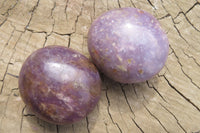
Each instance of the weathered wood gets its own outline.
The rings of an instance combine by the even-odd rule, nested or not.
[[[159,133],[162,132],[200,132],[200,18],[199,14],[200,10],[200,1],[190,0],[109,0],[1,0],[0,3],[0,133],[95,133],[122,133],[145,132]],[[87,33],[90,25],[93,20],[102,13],[110,9],[129,6],[136,7],[148,11],[158,19],[168,36],[170,44],[170,49],[168,61],[162,71],[156,76],[147,82],[143,83],[128,85],[122,85],[111,80],[103,76],[103,87],[101,99],[98,105],[92,113],[85,119],[72,125],[66,125],[60,126],[49,124],[35,117],[24,104],[19,96],[18,83],[18,75],[23,62],[30,53],[39,48],[50,45],[61,45],[70,47],[80,52],[89,57],[87,46]]]

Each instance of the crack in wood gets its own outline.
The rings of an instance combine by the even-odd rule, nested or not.
[[[1,24],[0,22],[0,28],[7,20],[7,16]]]
[[[136,122],[133,118],[131,118],[134,123],[141,132],[144,133],[144,131],[142,129]]]
[[[73,133],[75,133],[74,124],[72,124]]]
[[[0,93],[1,95],[4,87],[4,80],[6,76],[6,74],[8,70],[9,64],[8,64],[6,68],[6,70],[2,80],[3,83],[0,91]]]
[[[54,2],[54,4],[51,10],[51,14],[50,12],[51,19],[53,19],[53,22],[51,32],[49,34],[45,31],[41,31],[44,33],[45,33],[45,39],[43,45],[42,44],[43,48],[44,48],[48,39],[49,36],[51,36],[54,30],[55,24],[55,20],[53,16],[54,9],[56,8],[56,2]]]
[[[185,12],[185,14],[189,13],[195,6],[200,5],[200,4],[197,0],[197,2]]]
[[[25,27],[24,31],[22,32],[25,32],[29,26],[32,19],[35,11],[37,8],[39,4],[40,0],[38,0],[36,4],[30,12],[31,12],[31,16],[26,26]]]
[[[179,36],[188,44],[190,44],[188,42],[182,35],[178,29],[175,24],[175,21],[174,23],[174,27],[178,33]],[[173,19],[172,18],[172,20],[173,20]]]
[[[136,89],[134,85],[135,84],[131,84],[132,87],[135,94],[138,100],[138,95],[136,91]]]
[[[90,133],[89,124],[88,116],[86,116],[86,120],[87,126],[86,126],[88,133]]]
[[[18,79],[19,77],[20,76],[9,73],[5,73],[13,77]]]
[[[8,70],[9,65],[13,65],[11,64],[10,63],[10,62],[15,52],[15,48],[22,35],[22,32],[14,45],[14,50],[10,58],[9,57],[8,65],[7,65],[5,73],[2,80],[3,84],[2,82],[2,86],[0,90],[0,94],[1,96],[4,86],[4,80]]]
[[[150,0],[147,0],[150,5],[151,5],[154,10],[156,10],[155,6],[154,6]]]
[[[132,6],[136,8],[135,4],[134,4],[133,0],[130,0],[130,1],[132,5]]]
[[[25,43],[26,45],[24,51],[24,56],[22,57],[26,57],[26,53],[28,53],[27,50],[27,48],[30,42],[31,36],[32,38],[33,33],[31,32],[30,36],[29,36],[27,41]]]
[[[51,10],[50,16],[52,17],[50,18],[53,18],[53,14],[54,10],[56,7],[56,3],[55,1]],[[68,0],[68,1],[69,1],[70,0]]]
[[[108,3],[109,4],[108,1],[109,0],[106,0],[107,3],[107,10],[109,10],[109,6]]]
[[[6,116],[6,113],[9,100],[13,92],[13,90],[10,91],[12,92],[10,92],[6,101],[5,107],[3,113],[4,111],[2,118],[1,117],[1,122],[0,122],[1,124],[3,120]]]
[[[173,18],[174,20],[178,18],[182,13],[188,23],[192,26],[192,28],[198,32],[200,32],[200,30],[195,27],[194,25],[189,19],[186,14],[187,13],[185,13],[182,11],[178,13],[176,17]],[[177,24],[176,22],[175,24]]]
[[[1,57],[6,47],[9,43],[11,39],[12,38],[15,31],[15,28],[14,28],[11,33],[11,34],[8,39],[6,43],[3,48],[2,53],[0,55]]]
[[[146,98],[142,92],[142,95],[144,99],[146,102],[147,103],[149,104],[149,102]]]
[[[107,90],[106,91],[106,98],[108,102],[107,111],[111,120],[114,125],[116,125],[120,132],[121,133],[122,133],[122,131],[118,124],[119,123],[114,122],[114,121],[110,112],[110,101],[108,97],[108,91],[107,93],[108,89],[106,85]]]
[[[106,133],[109,133],[107,125],[108,125],[108,124],[104,122],[104,124],[106,128]]]
[[[194,57],[189,55],[183,50],[182,49],[183,52],[187,57],[192,59],[197,65],[198,66],[200,67],[200,65]]]
[[[4,17],[4,14],[7,18],[9,15],[9,11],[13,10],[16,6],[18,4],[19,0],[16,0],[16,3],[11,7],[4,13],[2,14]]]
[[[159,18],[157,18],[157,20],[161,20],[167,18],[167,17],[171,17],[171,15],[169,13],[164,16]]]
[[[192,105],[199,111],[200,111],[199,107],[194,104],[190,99],[185,96],[172,85],[166,77],[167,76],[163,75],[164,78],[167,82],[169,86],[173,89],[180,95],[188,102]]]
[[[96,15],[95,16],[96,12],[95,8],[96,2],[96,0],[92,0],[94,1],[93,4],[93,10],[94,14],[92,19],[94,19]]]
[[[28,28],[26,30],[33,33],[42,33],[47,34],[47,32],[45,31],[36,31],[32,29]]]
[[[200,87],[194,82],[190,76],[186,74],[187,73],[183,70],[183,66],[179,59],[179,58],[176,53],[174,49],[171,47],[172,51],[177,59],[178,64],[180,65],[182,73],[190,80],[193,85],[199,89],[200,89]]]
[[[117,2],[120,9],[121,7],[120,0],[117,0]]]
[[[180,123],[179,121],[173,113],[163,105],[160,103],[161,106],[169,113],[174,117],[177,123],[182,130],[186,133],[187,133],[187,132]]]
[[[161,122],[155,115],[151,113],[149,109],[143,104],[148,113],[154,118],[158,121],[158,122],[167,133],[169,133],[169,131],[167,131],[167,130]]]
[[[67,12],[69,1],[70,0],[67,0],[66,3],[65,9],[64,10],[66,17],[67,21],[68,20],[68,16]]]
[[[76,33],[77,29],[76,30],[77,26],[77,25],[79,18],[82,14],[84,6],[84,4],[86,0],[84,0],[82,4],[80,13],[77,15],[75,22],[75,31],[71,34]]]
[[[190,9],[189,7],[189,11],[188,9],[185,13],[182,11],[181,11],[173,18],[169,12],[168,11],[162,3],[162,6],[164,9],[168,14],[166,16],[168,16],[166,17],[171,16],[172,20],[174,24],[174,26],[181,37],[182,38],[188,43],[186,39],[182,36],[178,29],[175,25],[176,24],[174,20],[178,18],[180,14],[183,14],[186,19],[186,20],[193,28],[194,29],[198,32],[200,32],[200,30],[197,29],[194,25],[194,23],[193,25],[189,19],[188,20],[187,13],[189,13],[195,6],[200,4],[199,2],[196,2]],[[165,16],[163,17],[164,19],[165,17]]]
[[[69,49],[71,42],[71,34],[69,36],[68,45],[67,45]]]
[[[35,115],[33,114],[25,114],[22,116],[27,117],[35,117]]]
[[[126,94],[126,93],[122,85],[120,84],[122,92],[125,98],[127,104],[130,110],[134,117],[135,119],[135,115],[134,112],[131,107],[127,97]]]
[[[25,112],[26,104],[22,110],[21,116],[20,127],[20,133],[22,133],[22,128],[23,122],[24,110]]]
[[[59,125],[56,125],[56,132],[59,133]]]
[[[153,88],[153,89],[161,98],[164,102],[168,103],[165,99],[160,93],[153,85],[153,83],[151,87],[148,81],[146,81],[147,84],[149,88]]]
[[[59,33],[55,31],[51,32],[53,33],[61,36],[65,36],[68,35],[69,36],[73,34],[75,32],[71,33],[67,33],[65,34]]]

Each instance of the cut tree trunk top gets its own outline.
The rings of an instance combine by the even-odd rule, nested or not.
[[[141,132],[150,133],[162,133],[167,132],[174,133],[195,132],[200,132],[200,14],[200,0],[102,0],[1,0],[0,3],[0,133],[137,133]],[[87,35],[88,29],[94,19],[104,12],[118,7],[134,7],[142,9],[149,12],[157,18],[169,38],[170,48],[168,59],[166,64],[160,73],[147,82],[127,85],[123,85],[113,81],[103,76],[103,84],[101,98],[98,105],[91,114],[81,121],[72,125],[66,125],[60,126],[47,123],[39,119],[33,114],[29,110],[24,104],[19,96],[18,81],[18,75],[22,65],[27,56],[37,49],[50,45],[58,45],[67,46],[80,52],[89,57],[87,46]]]

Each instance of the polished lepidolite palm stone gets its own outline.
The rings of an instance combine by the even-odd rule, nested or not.
[[[130,83],[141,82],[149,79],[160,71],[163,67],[167,59],[169,46],[167,37],[161,28],[160,24],[153,16],[146,12],[142,10],[134,8],[123,8],[111,10],[105,13],[99,17],[93,22],[88,34],[88,45],[89,51],[93,61],[100,70],[106,75],[112,79],[118,81],[122,83]]]
[[[60,46],[51,46],[43,48],[36,51],[29,56],[24,63],[20,72],[19,81],[19,87],[21,96],[23,100],[32,110],[38,117],[42,119],[51,123],[60,124],[66,124],[75,122],[80,120],[86,116],[94,108],[98,101],[100,97],[101,86],[101,82],[99,74],[97,70],[93,64],[84,56],[68,48]]]

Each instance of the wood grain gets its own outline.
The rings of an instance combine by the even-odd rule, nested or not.
[[[159,133],[163,132],[178,133],[195,133],[200,132],[200,14],[200,0],[102,0],[1,0],[0,3],[0,133],[135,133],[144,132]],[[170,45],[169,57],[165,66],[160,73],[150,80],[143,83],[128,85],[123,85],[102,76],[103,83],[101,99],[94,111],[83,120],[74,124],[61,126],[49,124],[35,117],[22,101],[19,94],[18,85],[18,74],[23,63],[27,56],[37,49],[50,45],[60,45],[72,48],[80,52],[89,57],[87,46],[87,33],[92,21],[102,13],[111,9],[120,7],[136,7],[147,11],[154,15],[160,22],[169,39]]]

